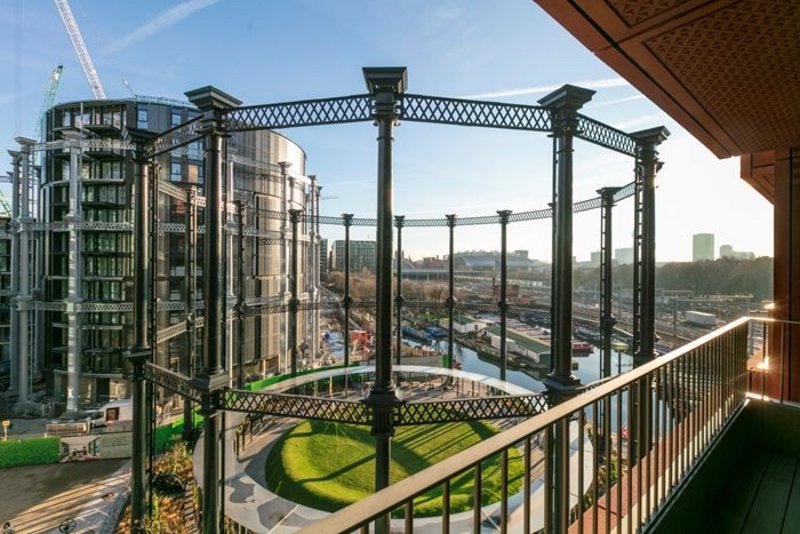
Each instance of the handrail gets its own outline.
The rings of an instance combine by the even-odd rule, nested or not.
[[[750,318],[742,317],[667,354],[615,378],[550,409],[545,412],[488,439],[439,463],[396,483],[381,491],[363,499],[300,531],[304,533],[319,532],[346,532],[375,519],[394,509],[476,466],[487,458],[522,442],[534,434],[545,431],[569,418],[573,414],[601,401],[646,378],[655,371],[666,367],[694,351],[722,338],[749,323]]]

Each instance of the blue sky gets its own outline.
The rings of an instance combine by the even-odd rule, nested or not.
[[[121,81],[124,75],[137,94],[182,98],[185,91],[211,83],[250,104],[364,93],[361,66],[400,65],[408,66],[409,92],[532,103],[563,82],[593,87],[598,91],[584,113],[629,132],[663,124],[673,133],[660,152],[665,165],[657,181],[657,260],[690,260],[692,233],[715,232],[717,245],[726,244],[761,255],[772,255],[772,207],[738,177],[738,159],[719,160],[577,42],[530,0],[402,0],[350,1],[294,0],[290,2],[251,0],[127,1],[71,0],[70,4],[109,98],[130,96]],[[551,140],[542,134],[403,123],[395,130],[395,213],[415,217],[488,214],[500,209],[522,211],[543,208],[551,197]],[[92,95],[53,1],[0,0],[0,59],[5,74],[0,80],[0,139],[5,148],[12,148],[14,135],[32,135],[48,74],[60,63],[66,67],[56,101],[87,99]],[[370,123],[283,131],[308,153],[307,172],[319,176],[323,189],[323,214],[351,212],[361,216],[375,216],[376,130]],[[599,187],[629,183],[633,173],[630,159],[579,141],[575,154],[575,200],[590,198]],[[530,250],[533,257],[550,259],[550,224],[543,221],[510,226],[509,247]],[[599,245],[599,214],[595,211],[575,217],[575,256],[584,261]],[[446,230],[408,230],[403,237],[411,256],[446,254]],[[469,227],[456,232],[456,249],[498,249],[500,231],[494,227]],[[615,209],[614,247],[630,247],[633,215],[630,200]],[[369,229],[354,229],[353,238],[375,238]],[[333,240],[342,236],[337,228],[322,233]]]

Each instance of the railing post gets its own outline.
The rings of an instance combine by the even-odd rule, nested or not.
[[[350,294],[350,228],[352,224],[353,214],[342,214],[345,231],[344,268],[344,296],[342,302],[344,313],[344,363],[345,369],[349,368],[350,362],[350,317],[352,301]]]
[[[225,241],[223,230],[227,209],[223,202],[225,182],[224,161],[224,146],[227,133],[224,118],[225,112],[240,105],[240,101],[213,87],[209,86],[187,92],[186,96],[202,113],[202,132],[205,138],[206,200],[205,222],[206,226],[203,266],[203,292],[205,303],[203,338],[204,369],[201,375],[193,379],[201,390],[202,410],[205,417],[203,482],[203,520],[202,531],[206,534],[222,531],[222,459],[220,441],[222,431],[219,412],[220,392],[228,383],[228,376],[222,366],[225,361],[224,324],[226,320],[226,312],[224,308],[226,285],[222,276],[224,271]]]
[[[617,322],[612,313],[612,294],[613,290],[612,267],[612,240],[613,234],[612,215],[614,203],[614,195],[621,189],[618,187],[608,187],[597,190],[601,197],[601,237],[600,260],[600,319],[601,349],[602,353],[600,377],[605,378],[611,376],[611,341],[613,329]]]
[[[288,304],[289,318],[288,339],[290,355],[291,372],[291,376],[296,376],[297,372],[297,318],[299,305],[298,292],[298,227],[299,217],[303,210],[297,209],[290,209],[289,214],[291,229],[291,248],[290,259],[291,263],[290,278],[290,299]]]
[[[506,346],[507,316],[508,305],[507,298],[507,225],[511,210],[501,210],[497,212],[500,217],[501,232],[500,275],[499,300],[497,304],[500,315],[500,379],[505,381],[507,373],[507,350]]]
[[[454,268],[455,264],[454,257],[454,229],[456,222],[456,214],[446,214],[449,238],[448,240],[449,244],[448,265],[448,296],[447,300],[448,314],[448,341],[447,368],[452,369],[454,365],[454,313],[456,301],[454,291]]]
[[[394,432],[393,423],[393,408],[399,402],[392,378],[391,341],[392,313],[392,218],[393,214],[392,169],[392,129],[399,115],[398,107],[406,86],[406,69],[402,67],[384,67],[380,68],[363,68],[364,76],[369,91],[374,97],[373,115],[378,127],[378,170],[376,256],[376,308],[375,355],[376,367],[374,384],[366,399],[373,411],[373,422],[371,431],[376,443],[376,458],[375,491],[383,489],[390,485],[391,439]],[[390,515],[386,514],[375,520],[375,533],[389,534]]]
[[[573,138],[578,128],[578,110],[592,98],[593,91],[569,85],[564,86],[539,100],[539,104],[549,109],[552,132],[555,142],[555,186],[553,208],[553,251],[552,282],[553,288],[552,299],[552,336],[551,349],[554,362],[554,370],[548,377],[548,385],[557,388],[573,387],[579,380],[571,373],[573,239],[572,233],[573,175]]]
[[[134,223],[134,258],[133,281],[134,286],[133,321],[135,346],[127,356],[133,367],[132,394],[133,410],[131,488],[131,517],[132,533],[144,532],[144,523],[146,499],[145,480],[148,451],[147,428],[150,417],[147,400],[144,373],[144,365],[152,359],[152,350],[150,346],[148,332],[150,324],[149,312],[152,295],[150,265],[150,248],[148,241],[150,230],[150,221],[148,215],[151,200],[150,187],[151,183],[150,168],[151,163],[143,154],[144,150],[143,141],[139,141],[135,154],[138,175],[135,184]]]
[[[654,326],[655,316],[655,177],[661,165],[658,159],[657,146],[669,137],[669,131],[662,126],[629,134],[637,141],[637,165],[642,187],[641,211],[641,264],[640,269],[641,291],[640,314],[640,350],[635,355],[640,362],[645,362],[653,359],[655,355],[655,330]]]
[[[395,361],[397,365],[401,365],[402,349],[402,306],[403,302],[402,291],[402,258],[403,254],[402,241],[402,230],[405,218],[404,216],[399,215],[394,217],[397,230],[396,275],[396,293],[395,297],[396,311],[396,350]]]

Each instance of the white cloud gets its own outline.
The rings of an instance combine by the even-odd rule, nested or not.
[[[559,89],[563,84],[546,85],[496,91],[466,96],[465,98],[473,99],[509,97],[548,93]],[[580,81],[572,84],[582,88],[593,89],[598,89],[620,87],[625,87],[631,84],[622,78],[612,78]]]
[[[161,13],[153,19],[108,45],[101,50],[102,54],[109,55],[128,47],[164,29],[177,23],[186,18],[195,12],[206,8],[220,1],[221,0],[187,0]]]
[[[635,95],[616,99],[587,104],[583,109],[590,109],[603,107],[639,100],[645,99],[645,95]]]

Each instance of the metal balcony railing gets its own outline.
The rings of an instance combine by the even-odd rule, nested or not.
[[[438,522],[442,532],[495,530],[501,532],[591,533],[604,532],[634,532],[649,523],[674,493],[743,404],[752,378],[748,378],[748,358],[764,353],[767,320],[742,318],[666,355],[601,384],[464,451],[308,526],[303,532],[370,532],[372,520],[392,515],[391,532],[414,531],[414,500],[432,491],[440,492],[444,499],[441,518],[425,518],[425,529]],[[498,501],[481,494],[483,462],[500,456],[504,486]],[[472,480],[474,489],[468,511],[451,515],[450,486],[465,473]],[[510,452],[515,455],[522,453],[522,474],[513,475],[509,469]]]

